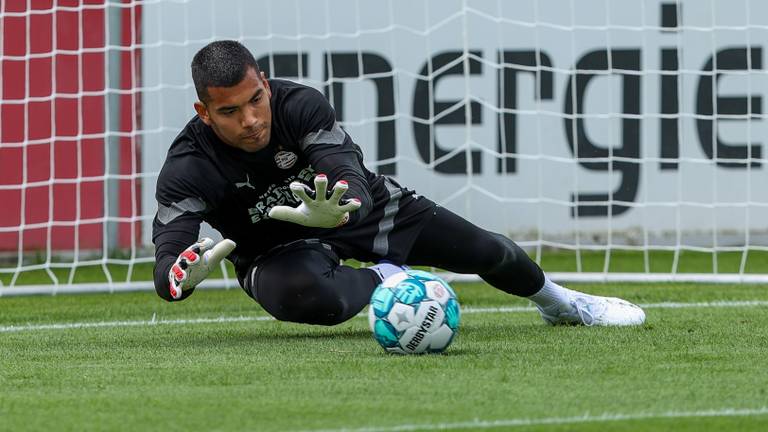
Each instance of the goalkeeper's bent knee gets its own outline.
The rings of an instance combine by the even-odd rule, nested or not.
[[[347,320],[359,312],[361,308],[359,298],[347,298],[349,292],[359,287],[347,287],[347,282],[331,276],[339,265],[339,258],[328,246],[318,242],[303,241],[270,253],[255,263],[245,282],[245,287],[252,297],[258,301],[266,311],[279,320],[300,323],[324,325],[335,325]]]
[[[333,325],[341,323],[355,315],[358,311],[350,311],[344,298],[342,291],[333,286],[335,281],[315,272],[309,272],[304,269],[293,269],[289,275],[274,269],[266,268],[260,275],[259,284],[272,280],[270,284],[259,290],[259,302],[266,311],[279,320],[299,323],[323,325]]]

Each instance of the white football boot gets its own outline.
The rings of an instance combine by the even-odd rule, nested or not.
[[[597,326],[627,326],[644,324],[645,318],[645,313],[640,307],[621,299],[613,297],[606,297],[591,295],[567,289],[569,299],[568,303],[555,304],[545,307],[537,306],[543,319],[551,325],[576,325]]]

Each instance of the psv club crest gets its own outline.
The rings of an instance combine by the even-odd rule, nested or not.
[[[288,169],[292,167],[296,163],[298,156],[294,153],[287,151],[282,150],[277,152],[274,157],[277,167],[281,169]]]

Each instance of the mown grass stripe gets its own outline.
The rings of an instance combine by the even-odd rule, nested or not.
[[[519,427],[543,425],[564,425],[584,423],[611,422],[637,420],[660,419],[721,417],[736,417],[768,415],[768,407],[752,409],[738,409],[730,408],[713,410],[693,411],[674,411],[658,413],[643,413],[615,414],[607,413],[599,415],[584,414],[580,416],[566,417],[556,417],[533,419],[522,418],[485,421],[476,419],[471,421],[454,423],[422,424],[408,424],[386,427],[375,427],[306,430],[301,432],[403,432],[436,430],[469,429],[473,430],[506,427]]]

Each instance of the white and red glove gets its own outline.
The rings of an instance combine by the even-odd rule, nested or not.
[[[303,201],[298,207],[280,206],[272,207],[269,212],[269,217],[275,219],[310,227],[325,228],[333,228],[345,224],[349,219],[349,213],[360,208],[361,204],[360,200],[355,198],[349,200],[342,204],[340,200],[349,187],[348,183],[342,180],[337,182],[334,186],[330,197],[327,197],[328,178],[323,174],[318,174],[314,180],[315,187],[314,191],[308,186],[300,182],[292,182],[289,186],[295,197]],[[310,197],[311,193],[315,197]]]
[[[208,276],[224,258],[232,252],[236,245],[232,240],[225,239],[216,244],[211,238],[204,238],[183,251],[172,266],[169,272],[169,287],[172,299],[181,299],[183,290],[193,288]]]

